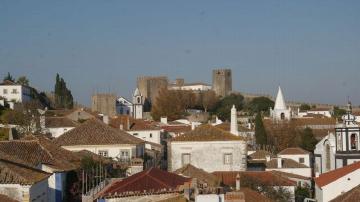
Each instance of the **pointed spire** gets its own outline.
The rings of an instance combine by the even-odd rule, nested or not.
[[[281,110],[279,109],[284,110],[286,109],[286,106],[283,94],[280,86],[279,86],[277,95],[274,108],[276,111],[276,109]]]
[[[136,96],[141,96],[140,92],[138,88],[136,88],[136,89],[133,96],[135,97]]]

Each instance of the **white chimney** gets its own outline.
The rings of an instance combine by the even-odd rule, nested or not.
[[[103,118],[103,122],[108,125],[109,123],[109,116],[108,115],[104,115]]]
[[[277,159],[277,164],[278,168],[282,168],[282,159],[279,155]]]
[[[270,155],[266,155],[265,158],[266,158],[266,162],[269,162],[271,159]]]
[[[230,133],[234,134],[235,135],[239,135],[238,132],[237,114],[237,111],[234,104],[231,110],[231,118],[230,129]]]
[[[239,172],[236,176],[236,191],[239,191],[240,189],[240,177]]]
[[[191,122],[191,130],[195,130],[196,127],[194,122]]]
[[[160,122],[167,125],[168,124],[167,117],[161,117]]]
[[[120,124],[119,128],[120,130],[124,130],[124,125],[122,124]]]

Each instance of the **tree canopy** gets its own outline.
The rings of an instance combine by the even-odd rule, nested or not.
[[[231,109],[234,104],[237,109],[237,111],[239,111],[243,109],[244,105],[244,97],[240,94],[230,94],[230,95],[223,98],[217,103],[214,109],[214,114],[218,116],[218,118],[224,121],[226,120],[230,120]]]
[[[255,122],[255,135],[256,143],[259,145],[266,145],[267,143],[267,136],[265,128],[263,124],[261,113],[259,113],[256,115]]]
[[[14,78],[10,73],[9,71],[6,76],[5,76],[3,80],[6,81],[7,80],[13,82],[15,82],[15,79]]]
[[[267,97],[263,97],[263,96],[261,97],[257,97],[253,99],[249,102],[246,105],[246,109],[252,113],[267,112],[269,111],[269,109],[274,107],[274,101],[273,101]]]
[[[308,151],[313,152],[317,143],[317,141],[313,134],[312,129],[307,127],[302,131],[300,131],[301,139],[300,147]]]
[[[60,77],[58,73],[56,76],[55,91],[55,107],[58,108],[64,108],[69,109],[73,108],[73,97],[71,91],[67,88],[66,83],[63,78]]]
[[[300,108],[301,111],[306,111],[311,109],[311,106],[307,104],[301,104],[299,108]]]
[[[346,110],[344,109],[342,109],[336,106],[335,108],[334,106],[333,115],[335,118],[341,118],[342,116],[346,114]]]
[[[18,78],[16,82],[18,84],[22,85],[29,86],[29,81],[26,76],[22,76],[18,77]]]

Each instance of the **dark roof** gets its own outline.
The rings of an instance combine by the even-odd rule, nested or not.
[[[123,129],[127,131],[136,131],[155,130],[161,130],[159,127],[155,126],[154,122],[141,119],[135,119],[129,116],[123,115],[121,116],[117,116],[113,118],[110,119],[110,121],[109,125],[115,128],[119,129],[119,128],[121,124],[123,125]]]
[[[315,178],[315,182],[318,187],[320,187],[320,188],[329,184],[344,176],[357,170],[360,169],[360,162],[355,162],[355,163],[345,166],[341,168],[336,169],[320,175],[319,177]]]
[[[124,131],[117,129],[115,129],[105,124],[99,120],[95,119],[90,119],[85,122],[72,130],[65,133],[59,137],[54,140],[55,143],[61,146],[84,145],[103,145],[124,144],[140,144],[144,142],[144,141],[129,134]]]
[[[298,155],[309,154],[311,153],[301,148],[297,147],[292,147],[294,148],[287,148],[279,152],[278,154],[283,155]]]
[[[104,197],[111,195],[116,195],[116,194],[120,195],[125,192],[137,192],[141,193],[148,192],[158,192],[166,190],[168,191],[172,191],[176,190],[179,186],[183,185],[191,180],[191,179],[180,176],[176,174],[161,170],[157,168],[151,168],[141,172],[119,181],[116,181],[107,186],[104,190],[100,195]]]
[[[70,127],[76,127],[78,124],[67,118],[63,117],[46,117],[45,120],[45,127],[48,128],[53,128]]]
[[[216,176],[192,165],[190,164],[188,164],[183,167],[175,171],[174,172],[174,173],[188,177],[193,178],[195,178],[200,181],[201,184],[206,183],[210,186],[213,187],[217,187],[219,184],[219,182]]]
[[[359,185],[349,191],[344,193],[340,195],[334,199],[329,202],[351,202],[360,201],[360,185]]]
[[[57,170],[62,171],[73,170],[77,168],[77,166],[71,162],[79,159],[71,152],[61,148],[52,143],[51,141],[43,137],[36,137],[32,136],[26,138],[29,138],[24,140],[0,141],[0,151],[6,154],[10,155],[11,158],[7,160],[23,164],[30,167],[35,167],[41,164],[45,164]]]
[[[0,195],[0,201],[5,202],[18,202],[18,201],[11,198],[5,195],[1,194]]]
[[[266,160],[266,156],[274,157],[274,156],[271,152],[263,150],[258,150],[253,153],[249,155],[250,160]]]
[[[251,178],[264,185],[273,186],[296,186],[296,182],[291,180],[286,177],[274,174],[272,171],[219,171],[212,173],[217,177],[220,182],[228,186],[233,186],[233,188],[236,184],[236,178],[237,174],[240,174],[240,180],[245,178]]]
[[[282,168],[309,168],[309,167],[303,164],[297,162],[291,159],[283,158],[282,159]],[[269,160],[271,161],[266,162],[266,168],[273,169],[279,168],[278,167],[278,159],[276,158],[274,159]]]
[[[43,180],[49,177],[51,174],[42,171],[38,169],[21,164],[6,160],[9,159],[6,155],[7,154],[0,153],[0,184],[14,184],[29,185],[34,184]]]
[[[239,136],[236,136],[232,134],[221,129],[215,127],[208,124],[204,124],[196,128],[196,129],[182,135],[180,135],[172,139],[171,141],[233,141],[244,140],[244,138]]]

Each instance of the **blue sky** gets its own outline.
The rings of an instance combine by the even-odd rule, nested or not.
[[[2,0],[0,6],[0,74],[1,78],[9,71],[15,76],[26,75],[33,86],[41,90],[49,91],[53,89],[56,72],[64,77],[76,100],[85,104],[90,104],[90,96],[94,91],[105,92],[109,91],[129,97],[136,86],[136,77],[142,75],[167,75],[171,80],[181,76],[190,82],[201,81],[211,83],[211,69],[225,67],[233,69],[233,89],[240,91],[256,93],[275,94],[280,83],[287,100],[344,104],[349,95],[354,104],[360,105],[360,1],[222,1],[97,1],[88,0],[48,1],[24,1]]]

